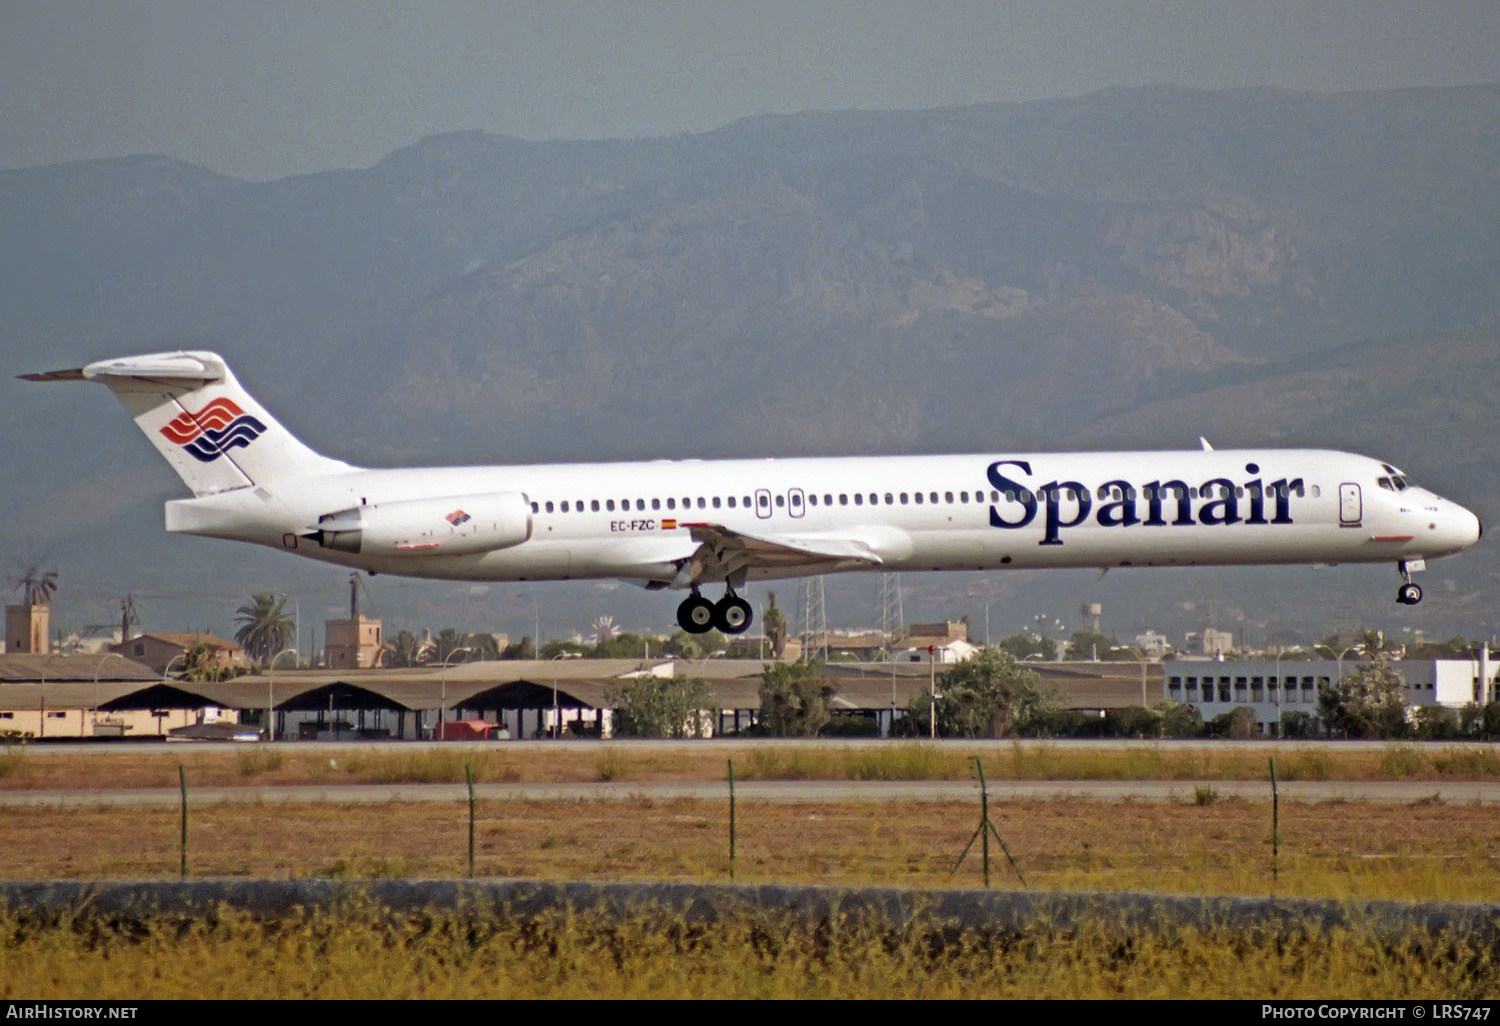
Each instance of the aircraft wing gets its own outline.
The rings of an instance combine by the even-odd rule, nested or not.
[[[742,578],[749,570],[800,568],[820,572],[857,565],[869,566],[882,564],[882,560],[869,544],[856,538],[821,536],[810,537],[747,533],[711,523],[683,523],[678,526],[687,529],[697,547],[692,557],[682,564],[671,586],[681,588],[692,586],[703,579]]]

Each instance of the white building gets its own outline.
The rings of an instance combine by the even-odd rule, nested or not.
[[[1241,706],[1250,706],[1263,734],[1277,736],[1282,713],[1301,711],[1317,719],[1319,689],[1337,680],[1340,672],[1350,676],[1361,664],[1361,659],[1347,658],[1341,664],[1334,660],[1303,661],[1283,660],[1209,661],[1173,660],[1164,664],[1163,698],[1196,707],[1205,721]],[[1496,664],[1484,660],[1400,660],[1389,663],[1406,683],[1408,710],[1435,705],[1457,710],[1470,703],[1496,699]]]

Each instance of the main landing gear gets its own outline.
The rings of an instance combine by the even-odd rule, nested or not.
[[[1412,572],[1419,571],[1425,568],[1425,562],[1421,560],[1403,561],[1398,565],[1404,582],[1399,589],[1397,599],[1398,603],[1409,605],[1417,605],[1423,598],[1423,589],[1411,579]]]
[[[728,635],[737,635],[747,631],[753,620],[753,610],[748,602],[727,590],[725,596],[717,603],[712,603],[694,590],[691,595],[680,604],[677,613],[678,623],[684,631],[690,634],[703,634],[714,628]]]

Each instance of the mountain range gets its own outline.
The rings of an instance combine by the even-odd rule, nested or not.
[[[1500,512],[1500,470],[1491,400],[1500,388],[1500,86],[1329,94],[1122,88],[1065,100],[906,112],[824,112],[746,119],[712,132],[668,138],[536,143],[472,131],[428,137],[368,167],[249,184],[165,157],[136,157],[0,172],[0,296],[6,308],[0,362],[14,374],[159,347],[213,347],[288,425],[316,448],[355,462],[381,464],[954,451],[1269,444],[1333,446],[1382,456],[1493,521]],[[196,591],[229,597],[255,588],[331,590],[341,575],[220,544],[162,537],[159,506],[178,486],[106,396],[8,381],[0,389],[5,488],[0,493],[0,545],[20,559],[50,558],[89,602],[129,588],[159,592],[164,616]],[[1394,607],[1395,570],[1179,572],[1096,582],[1076,574],[916,580],[934,613],[971,612],[978,595],[1012,607],[1009,624],[1086,598],[1131,611],[1121,628],[1193,623],[1208,596],[1269,636],[1297,625],[1374,622],[1491,634],[1500,560],[1486,546],[1434,568],[1442,583],[1416,611]],[[559,585],[548,607],[582,623],[623,594]],[[497,617],[513,592],[498,588],[478,617]],[[640,596],[648,617],[665,621],[671,603]],[[832,606],[870,581],[834,583]]]

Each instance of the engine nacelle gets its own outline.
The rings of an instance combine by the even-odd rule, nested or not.
[[[310,537],[326,548],[363,555],[457,555],[482,553],[519,545],[532,536],[532,515],[529,501],[522,493],[492,493],[485,494],[399,501],[351,508],[322,516]]]

